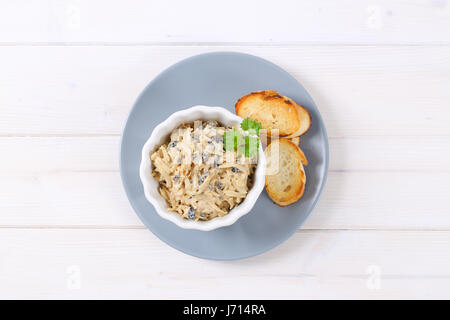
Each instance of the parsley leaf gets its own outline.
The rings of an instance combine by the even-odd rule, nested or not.
[[[227,131],[224,133],[223,140],[225,150],[236,150],[236,148],[244,142],[244,140],[243,136],[238,130],[234,129]]]
[[[245,131],[249,131],[250,134],[259,135],[259,133],[262,127],[261,128],[261,123],[260,123],[249,118],[247,118],[243,120],[240,125],[243,130]]]
[[[234,128],[225,132],[223,137],[223,141],[225,150],[237,150],[241,154],[248,158],[252,158],[258,154],[259,147],[260,141],[259,137],[259,133],[261,129],[261,125],[259,122],[246,118],[241,122],[240,126],[244,133],[243,135],[238,129]]]
[[[259,145],[260,141],[258,137],[248,136],[246,136],[242,144],[238,145],[238,152],[244,155],[249,158],[251,158],[257,155],[258,153]]]

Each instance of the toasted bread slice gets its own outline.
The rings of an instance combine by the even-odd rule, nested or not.
[[[263,147],[267,147],[270,144],[272,139],[271,138],[270,134],[268,134],[266,129],[264,129],[260,131],[260,135],[259,136],[262,143]]]
[[[268,146],[271,142],[271,137],[266,135],[265,131],[264,133],[263,131],[260,136],[261,141],[262,141],[264,147]],[[290,139],[291,142],[298,146],[300,145],[300,137],[295,137]],[[274,140],[275,142],[275,139]]]
[[[269,145],[271,141],[270,136],[268,136],[265,134],[261,134],[260,139],[261,137],[261,141],[263,144],[264,148],[268,146]],[[300,146],[300,137],[294,137],[296,138],[288,139],[294,144],[297,146]],[[274,142],[277,139],[273,139]]]
[[[302,164],[306,166],[308,165],[308,161],[303,151],[299,146],[298,148],[300,153],[301,159]]]
[[[307,161],[305,156],[298,146],[287,139],[282,139],[274,141],[266,148],[265,153],[267,160],[267,165],[271,168],[266,176],[265,181],[266,191],[273,202],[281,206],[286,206],[297,201],[303,196],[306,183],[306,175],[302,163]]]
[[[300,122],[300,126],[298,130],[294,133],[288,136],[285,137],[287,138],[292,138],[300,136],[306,133],[309,129],[311,125],[311,117],[309,113],[303,106],[296,104],[295,105],[297,110],[298,116]]]
[[[296,137],[291,139],[290,138],[291,142],[292,142],[298,146],[300,145],[300,137]]]
[[[303,183],[302,188],[297,198],[295,200],[294,198],[288,201],[282,202],[277,201],[272,199],[272,201],[276,204],[281,207],[284,207],[296,202],[297,201],[304,195],[305,188],[306,184],[304,184]]]
[[[264,91],[254,92],[240,98],[235,105],[235,110],[237,115],[243,118],[247,118],[248,117],[261,123],[263,129],[266,129],[269,135],[270,135],[273,129],[279,129],[279,136],[288,136],[293,135],[300,130],[301,126],[299,119],[299,114],[295,102],[286,97],[283,97],[273,90],[266,90]]]

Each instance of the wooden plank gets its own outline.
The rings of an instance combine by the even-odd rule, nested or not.
[[[250,1],[231,0],[221,3],[202,0],[168,2],[160,1],[130,0],[126,4],[103,1],[72,0],[63,2],[48,0],[35,2],[20,0],[3,4],[0,14],[0,42],[14,44],[40,43],[51,44],[84,43],[88,42],[112,44],[213,42],[306,43],[344,43],[385,44],[450,43],[450,9],[445,1],[431,1],[419,0],[406,2],[402,1],[374,0],[336,2],[327,0],[321,0],[310,2],[301,2],[293,0],[280,0],[275,4],[270,0]]]
[[[334,46],[276,47],[181,47],[169,46],[89,47],[0,47],[0,86],[0,135],[120,135],[128,112],[139,93],[152,78],[165,68],[185,57],[204,52],[226,50],[240,51],[258,55],[276,63],[291,73],[304,85],[314,98],[324,118],[330,137],[393,136],[450,136],[450,109],[448,105],[450,98],[450,47],[338,47]]]
[[[329,140],[330,152],[330,170],[343,172],[348,171],[360,171],[379,172],[400,171],[423,172],[450,172],[450,165],[447,158],[450,153],[450,145],[448,142],[448,137],[423,137],[397,137],[343,138],[334,138]]]
[[[302,231],[274,250],[256,257],[240,261],[223,262],[202,260],[180,253],[160,241],[147,230],[38,230],[2,229],[0,233],[0,238],[9,240],[0,242],[0,298],[56,298],[60,299],[93,298],[161,299],[172,298],[234,299],[373,298],[450,298],[450,258],[448,249],[450,242],[450,232],[405,231]]]
[[[5,175],[15,175],[38,174],[48,172],[61,172],[66,171],[70,172],[85,171],[119,171],[119,160],[120,136],[105,136],[103,137],[0,137],[0,176]]]
[[[53,172],[46,174],[37,173],[23,176],[4,176],[0,182],[0,210],[2,216],[0,225],[29,226],[37,225],[56,226],[141,226],[141,223],[131,208],[124,193],[118,172],[87,172],[77,173]]]
[[[21,175],[59,172],[100,171],[119,171],[119,165],[118,161],[120,144],[120,136],[106,136],[102,137],[0,137],[0,176],[7,175]],[[339,172],[356,171],[380,172],[397,171],[426,172],[450,172],[450,166],[447,160],[450,156],[450,145],[447,137],[363,137],[361,138],[333,138],[329,140],[330,150],[330,170]],[[309,150],[305,150],[307,157]]]
[[[448,214],[449,172],[364,172],[330,172],[327,184],[320,202],[302,228],[308,229],[379,229],[450,230],[450,219]],[[141,227],[142,223],[138,219],[129,205],[122,187],[118,172],[56,172],[36,173],[20,175],[3,175],[0,182],[0,227],[21,226],[26,227],[35,226],[64,227],[68,226],[101,227]]]

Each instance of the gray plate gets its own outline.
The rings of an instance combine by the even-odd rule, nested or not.
[[[130,203],[141,220],[155,235],[174,248],[191,255],[207,259],[228,260],[250,257],[264,252],[280,244],[296,232],[316,205],[326,180],[329,156],[327,134],[317,107],[305,89],[289,74],[277,66],[263,59],[246,54],[230,52],[218,52],[194,56],[175,64],[156,77],[145,89],[137,99],[128,117],[122,138],[120,156],[120,167],[123,184]],[[230,226],[207,232],[181,229],[174,224],[161,218],[145,198],[139,174],[142,147],[151,134],[154,127],[176,111],[195,105],[222,106],[234,112],[234,105],[238,98],[251,92],[266,89],[273,89],[291,98],[308,109],[312,118],[312,125],[308,133],[301,138],[301,145],[310,163],[306,168],[307,184],[303,198],[295,204],[282,208],[274,205],[263,190],[252,211]]]

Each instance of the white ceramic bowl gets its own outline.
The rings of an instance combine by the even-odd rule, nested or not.
[[[140,166],[140,178],[144,188],[145,197],[154,207],[156,211],[161,217],[174,223],[181,228],[208,231],[221,227],[228,226],[232,224],[252,209],[264,187],[265,179],[266,161],[261,142],[259,147],[258,162],[255,174],[253,187],[249,191],[247,196],[243,202],[233,209],[225,217],[219,217],[206,221],[194,221],[185,219],[181,217],[176,213],[167,211],[167,204],[164,198],[160,194],[158,190],[159,183],[154,179],[151,173],[152,169],[150,154],[167,141],[170,134],[173,130],[177,128],[180,124],[197,120],[216,120],[226,126],[240,123],[243,119],[220,107],[199,106],[195,106],[184,110],[173,113],[170,117],[156,127],[142,149],[142,158]]]

